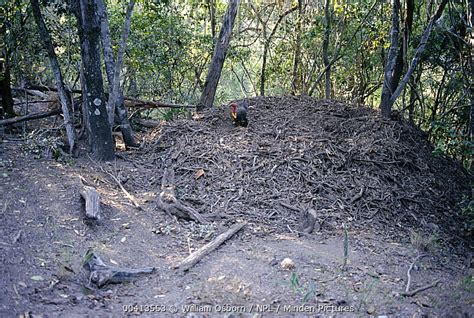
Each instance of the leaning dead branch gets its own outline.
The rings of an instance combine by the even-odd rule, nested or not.
[[[186,271],[193,267],[197,263],[205,256],[217,248],[223,243],[230,238],[247,224],[246,222],[240,223],[234,225],[230,229],[216,237],[216,238],[193,253],[183,260],[179,265],[174,267],[177,268],[181,271]]]
[[[45,112],[34,113],[27,115],[14,117],[1,120],[0,121],[0,126],[5,125],[10,125],[21,122],[37,119],[46,118],[51,116],[58,115],[62,113],[62,109],[56,109],[51,111]]]
[[[182,219],[191,220],[202,223],[207,223],[207,220],[202,216],[193,208],[181,202],[176,198],[175,189],[174,176],[174,172],[172,168],[166,168],[162,180],[161,192],[158,197],[157,204],[158,208],[164,211],[169,215],[173,215],[177,217]]]
[[[96,255],[92,250],[88,250],[83,267],[90,271],[90,281],[99,287],[99,288],[108,284],[113,283],[119,283],[128,282],[147,274],[151,274],[155,272],[155,267],[148,267],[136,269],[126,268],[122,268],[106,265],[100,257]]]
[[[125,195],[133,204],[137,209],[142,210],[144,210],[143,209],[139,203],[137,201],[134,196],[127,191],[123,186],[121,182],[118,177],[111,173],[105,170],[103,167],[99,166],[101,170],[110,176],[117,184]]]

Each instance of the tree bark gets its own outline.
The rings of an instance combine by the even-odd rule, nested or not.
[[[443,11],[448,1],[449,0],[442,0],[437,9],[435,14],[431,18],[427,26],[424,31],[414,56],[412,60],[409,68],[397,88],[393,93],[390,99],[390,110],[391,108],[409,80],[415,69],[423,53],[435,22],[440,18]]]
[[[120,88],[120,75],[123,62],[123,56],[125,51],[126,43],[130,31],[131,17],[135,1],[136,0],[130,0],[128,5],[125,19],[124,24],[123,31],[115,65],[113,81],[111,83],[111,90],[109,93],[109,98],[107,106],[109,118],[109,125],[112,127],[114,123],[115,108],[115,104],[117,100],[119,94]]]
[[[323,62],[326,70],[325,75],[325,98],[328,99],[331,97],[331,83],[330,79],[331,73],[331,66],[329,63],[328,53],[329,43],[330,29],[331,25],[330,8],[330,0],[326,0],[325,7],[325,29],[323,43]]]
[[[380,106],[383,117],[390,117],[391,113],[391,109],[390,98],[392,94],[391,87],[392,87],[393,73],[396,61],[398,47],[399,25],[399,12],[400,4],[399,0],[392,0],[392,22],[390,38],[391,36],[391,45],[389,49],[388,56],[384,70],[384,79],[382,91],[381,102]]]
[[[215,0],[207,0],[208,7],[211,26],[211,35],[214,42],[216,35],[216,16],[215,18],[216,12],[216,5]]]
[[[292,81],[292,94],[296,95],[299,88],[299,80],[298,71],[300,63],[301,57],[301,28],[302,22],[301,24],[302,18],[302,0],[298,0],[298,13],[296,29],[296,38],[294,58],[293,62]]]
[[[434,24],[440,17],[446,5],[448,0],[442,0],[435,13],[430,19],[426,28],[425,28],[414,56],[412,59],[410,66],[395,91],[392,91],[393,72],[396,61],[396,54],[398,43],[398,13],[400,5],[399,0],[393,0],[391,42],[391,44],[385,69],[384,83],[382,92],[382,96],[380,106],[383,117],[389,118],[391,114],[391,110],[396,100],[403,90],[406,84],[407,84],[417,65],[425,48]]]
[[[409,40],[411,33],[413,23],[414,5],[414,0],[406,0],[405,18],[403,32],[403,36],[400,40],[399,48],[395,65],[393,75],[391,86],[391,92],[395,91],[399,83],[402,74],[404,69],[407,62],[406,60],[407,56]]]
[[[79,6],[77,14],[78,26],[79,32],[82,32],[81,51],[85,93],[83,96],[87,96],[87,107],[90,128],[89,135],[94,159],[106,161],[113,160],[115,156],[114,151],[115,147],[110,128],[106,106],[106,100],[103,87],[103,84],[100,61],[100,23],[97,11],[97,6],[95,0],[79,0]]]
[[[13,105],[14,105],[12,96],[10,71],[8,55],[6,46],[2,49],[2,54],[3,59],[0,59],[0,93],[1,97],[0,118],[8,117],[12,117],[16,115],[14,111]]]
[[[47,51],[51,67],[55,78],[64,119],[65,126],[69,145],[69,152],[72,154],[75,148],[75,144],[76,136],[73,123],[71,117],[70,110],[72,110],[72,106],[65,89],[61,72],[50,34],[47,29],[40,10],[38,0],[31,0],[31,4],[34,18],[39,30],[40,37],[43,39],[45,48]]]
[[[224,16],[222,27],[217,41],[215,45],[213,57],[211,63],[200,100],[197,106],[197,110],[200,111],[212,107],[214,100],[217,87],[228,48],[234,23],[240,2],[240,0],[230,0],[227,10]]]
[[[108,22],[107,11],[103,0],[97,0],[98,11],[101,22],[101,38],[106,72],[109,85],[109,94],[113,94],[112,93],[116,67],[115,60],[113,53]],[[115,99],[115,110],[114,112],[117,117],[120,128],[126,147],[137,147],[138,145],[135,140],[133,131],[128,118],[128,111],[124,104],[123,89],[119,87]],[[127,27],[128,31],[130,27],[129,11],[127,8],[127,13],[124,25],[124,32],[122,36],[123,45],[125,46],[126,40],[123,39]],[[109,110],[109,125],[110,123],[110,116],[111,112]],[[109,96],[109,104],[110,102],[110,95]],[[130,11],[130,18],[131,16],[131,9]],[[129,32],[127,31],[127,37]]]
[[[470,67],[471,71],[470,96],[470,117],[469,115],[470,125],[469,127],[470,131],[470,139],[471,143],[474,143],[474,0],[469,0],[468,22],[471,29],[469,42],[470,46]],[[470,172],[474,171],[474,164],[471,150],[470,167]]]

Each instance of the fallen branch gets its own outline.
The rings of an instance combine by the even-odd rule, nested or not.
[[[407,284],[405,290],[405,292],[402,292],[401,295],[404,296],[410,297],[415,295],[418,293],[428,289],[436,286],[439,282],[439,280],[436,280],[431,284],[421,287],[410,292],[409,289],[410,289],[411,281],[411,271],[416,263],[417,261],[426,256],[428,255],[424,254],[419,254],[414,260],[411,264],[407,272]]]
[[[25,88],[17,87],[11,89],[18,90],[29,90],[46,91],[51,91],[56,92],[59,90],[55,87],[51,87],[43,85],[29,85]],[[82,94],[82,90],[72,90],[65,88],[66,92],[73,93]]]
[[[49,98],[50,96],[47,94],[46,94],[39,90],[34,89],[30,89],[19,87],[12,87],[12,90],[17,91],[22,91],[27,93],[28,94],[39,97],[45,99]]]
[[[155,269],[154,267],[147,267],[138,269],[124,268],[120,268],[106,265],[99,256],[95,255],[92,250],[88,250],[83,267],[90,271],[90,282],[96,284],[99,288],[107,284],[112,283],[119,283],[128,282],[143,275],[148,274],[154,273]]]
[[[193,253],[186,258],[178,265],[174,267],[179,269],[181,271],[187,271],[197,263],[205,256],[220,246],[224,242],[230,238],[247,224],[246,222],[242,223],[238,223],[225,232],[216,237],[216,238]]]
[[[136,200],[133,195],[132,195],[125,189],[120,181],[116,176],[100,167],[102,171],[108,174],[117,184],[125,195],[133,204],[137,209],[142,210],[144,210],[143,209],[139,203]]]
[[[410,292],[402,292],[401,294],[402,296],[411,297],[415,295],[420,292],[424,291],[430,288],[437,286],[439,282],[439,280],[435,280],[432,284],[427,285],[414,290]]]
[[[202,216],[193,208],[180,202],[176,197],[175,193],[174,176],[174,171],[170,168],[166,168],[162,180],[161,192],[159,195],[157,202],[157,206],[162,210],[169,215],[174,215],[179,218],[182,218],[188,220],[193,220],[197,222],[203,223],[207,223],[207,220]]]
[[[278,202],[281,204],[279,205],[283,205],[282,206],[297,212],[302,212],[302,210],[297,207],[291,205],[285,202],[280,202],[282,201]]]
[[[365,189],[363,186],[360,190],[360,192],[354,195],[350,200],[350,204],[352,204],[358,200],[362,197],[365,190]]]
[[[407,284],[405,289],[405,293],[408,293],[409,291],[410,286],[411,282],[411,271],[416,263],[417,261],[426,256],[428,256],[425,254],[421,254],[417,256],[411,264],[407,272]]]
[[[196,106],[194,105],[178,104],[173,104],[160,102],[150,101],[146,101],[134,98],[124,96],[124,100],[129,102],[125,103],[127,107],[133,107],[154,108],[196,108]]]
[[[149,128],[155,128],[160,126],[161,125],[160,121],[152,120],[143,119],[139,119],[138,124],[144,127]]]
[[[0,121],[0,126],[5,125],[10,125],[21,122],[31,120],[44,118],[52,116],[61,114],[63,110],[59,109],[56,109],[51,111],[38,113],[34,113],[27,115],[14,117],[1,120]]]

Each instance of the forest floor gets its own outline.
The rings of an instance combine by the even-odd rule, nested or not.
[[[175,314],[192,317],[223,315],[235,317],[280,316],[363,317],[367,316],[410,317],[474,317],[474,289],[471,233],[467,231],[461,211],[471,191],[472,177],[457,163],[432,153],[432,149],[421,132],[400,120],[384,120],[373,110],[332,101],[288,96],[250,99],[249,128],[233,127],[227,108],[216,108],[190,120],[176,120],[139,134],[142,144],[141,149],[119,152],[115,163],[99,163],[91,160],[83,149],[79,158],[47,159],[53,155],[51,119],[28,124],[37,132],[29,141],[18,140],[19,135],[7,135],[0,147],[0,275],[0,317],[111,316],[159,316]],[[131,268],[156,267],[155,272],[126,283],[107,285],[99,289],[90,282],[89,272],[83,268],[84,257],[90,247],[107,265]],[[157,205],[165,168],[175,173],[174,185],[177,198],[200,213],[209,222],[201,223],[179,219],[160,210]],[[247,222],[245,227],[187,271],[173,269],[187,256],[238,222]],[[80,199],[81,178],[100,192],[103,216],[99,222],[84,221],[84,205]],[[411,296],[404,296],[410,267],[410,292],[426,286],[432,286]],[[132,196],[139,208],[121,191],[117,179]],[[295,266],[283,269],[281,261],[289,257]]]

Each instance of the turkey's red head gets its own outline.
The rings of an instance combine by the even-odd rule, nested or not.
[[[234,118],[236,118],[237,109],[238,105],[237,103],[231,103],[229,106],[231,110],[231,113]]]

